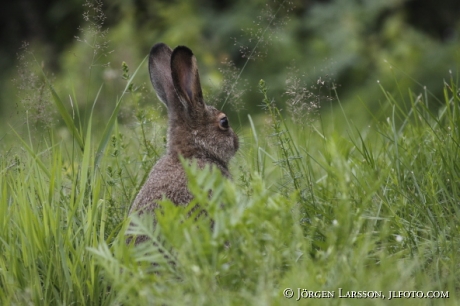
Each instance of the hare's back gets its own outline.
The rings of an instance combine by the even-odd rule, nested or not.
[[[131,209],[130,213],[137,211],[153,211],[157,206],[157,200],[160,200],[164,197],[169,199],[176,204],[181,205],[187,204],[191,201],[192,197],[187,188],[187,181],[185,173],[182,166],[179,161],[175,160],[170,156],[166,155],[158,161],[152,169],[147,180],[136,197]]]

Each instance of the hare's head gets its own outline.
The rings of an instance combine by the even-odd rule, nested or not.
[[[168,154],[181,155],[187,158],[196,158],[210,160],[225,166],[238,149],[238,138],[230,126],[229,120],[224,113],[204,103],[196,59],[191,50],[184,46],[179,46],[172,50],[166,45],[160,42],[152,47],[149,59],[149,69],[151,81],[160,100],[167,106],[169,119],[168,142]]]

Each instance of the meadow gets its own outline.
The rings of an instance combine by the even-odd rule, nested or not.
[[[195,197],[194,203],[200,203],[215,221],[215,229],[210,231],[208,218],[193,218],[188,210],[163,200],[161,213],[155,214],[159,224],[153,229],[152,216],[128,218],[127,211],[132,200],[151,167],[164,151],[165,120],[140,119],[136,125],[125,127],[116,120],[120,104],[134,96],[131,84],[136,72],[128,78],[126,86],[100,133],[92,132],[94,119],[90,113],[86,126],[75,124],[56,92],[49,87],[54,102],[64,121],[68,137],[61,138],[53,129],[41,132],[39,142],[32,127],[27,138],[14,133],[19,149],[2,151],[0,193],[0,300],[2,305],[229,305],[267,305],[306,304],[349,305],[353,304],[454,305],[458,296],[459,240],[459,182],[460,100],[456,77],[443,83],[444,97],[432,96],[429,91],[389,94],[381,84],[381,111],[365,124],[357,125],[341,104],[300,123],[279,110],[276,97],[271,97],[269,84],[262,80],[258,84],[263,115],[253,118],[248,114],[250,125],[239,129],[241,147],[231,166],[233,181],[226,180],[217,172],[184,164],[189,176],[189,188]],[[148,236],[161,245],[161,250],[149,243],[136,246],[126,244],[126,234]],[[292,288],[293,298],[285,298],[286,288]],[[432,101],[440,105],[435,110],[428,106]],[[208,189],[213,189],[212,197],[208,199]],[[438,298],[419,298],[431,294]],[[388,299],[398,294],[400,298]]]
[[[0,122],[0,305],[359,305],[456,305],[459,294],[460,242],[459,228],[460,208],[460,98],[458,61],[446,51],[443,58],[458,68],[428,87],[422,85],[400,66],[384,63],[386,73],[380,80],[352,86],[365,88],[367,93],[360,96],[348,93],[346,103],[342,103],[339,86],[325,71],[314,71],[316,79],[306,81],[302,72],[293,68],[284,83],[278,77],[268,77],[254,68],[250,78],[242,79],[245,66],[257,66],[249,59],[265,46],[264,37],[285,30],[257,31],[256,43],[243,65],[226,67],[221,95],[205,92],[207,99],[219,108],[226,106],[232,127],[239,134],[240,148],[230,165],[231,181],[213,169],[202,169],[184,162],[194,200],[186,207],[177,207],[165,198],[155,215],[128,216],[129,207],[152,167],[166,149],[166,113],[150,88],[145,55],[132,57],[117,70],[100,62],[108,53],[108,35],[98,18],[77,39],[82,43],[63,55],[64,76],[54,76],[40,60],[40,52],[26,51],[27,60],[19,68],[17,104],[30,103],[15,109],[23,119],[20,124]],[[129,235],[145,235],[157,243],[126,244]],[[121,37],[134,39],[125,23],[112,31]],[[210,50],[197,51],[198,63],[211,62]],[[238,83],[252,88],[250,99],[245,100]],[[205,69],[204,87],[208,90],[214,74]],[[190,209],[197,204],[208,211],[207,218]],[[113,52],[121,54],[133,47],[126,43]],[[96,16],[102,16],[102,2],[96,1]],[[275,24],[276,10],[265,29]],[[210,231],[209,218],[214,219],[214,228]]]

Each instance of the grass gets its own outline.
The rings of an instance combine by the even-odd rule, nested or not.
[[[344,109],[323,115],[314,126],[299,128],[281,113],[263,80],[259,84],[266,116],[250,119],[251,126],[241,130],[242,146],[232,165],[234,181],[227,181],[217,172],[185,165],[190,181],[190,191],[215,221],[214,231],[209,231],[209,219],[202,217],[195,219],[189,209],[176,207],[166,200],[162,203],[162,213],[157,213],[158,226],[153,228],[152,216],[127,218],[129,206],[148,170],[162,152],[164,144],[161,140],[153,144],[149,141],[164,124],[142,120],[134,130],[117,124],[115,119],[131,77],[101,135],[93,133],[91,116],[83,130],[72,120],[55,91],[53,97],[70,135],[79,135],[73,140],[60,140],[52,131],[33,142],[34,135],[20,138],[22,142],[17,150],[2,150],[0,171],[0,305],[279,305],[309,303],[307,296],[321,291],[334,292],[335,298],[311,300],[314,304],[352,305],[384,304],[413,305],[455,305],[459,290],[459,197],[460,99],[455,80],[444,85],[444,97],[431,97],[427,92],[392,95],[383,88],[381,111],[368,125],[356,126]],[[437,299],[417,298],[388,300],[390,292],[403,290],[420,292],[441,291],[450,297]],[[132,246],[124,243],[127,234],[150,236],[160,247],[147,244]],[[366,299],[339,298],[339,289],[343,295],[352,291],[371,291],[386,298]],[[293,288],[294,297],[288,299],[283,296],[284,288]],[[302,301],[296,301],[299,288],[304,289]],[[440,101],[442,105],[435,111],[428,106]],[[212,197],[208,198],[208,189],[213,189]]]

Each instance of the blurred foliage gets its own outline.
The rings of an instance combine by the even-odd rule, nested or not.
[[[459,57],[460,5],[456,0],[443,1],[442,5],[426,0],[388,0],[272,1],[253,0],[225,1],[209,0],[149,1],[145,0],[127,1],[69,1],[43,0],[39,1],[24,0],[8,5],[12,10],[3,10],[1,59],[0,114],[4,123],[21,124],[25,122],[24,102],[24,85],[30,82],[18,74],[23,61],[29,61],[28,66],[41,66],[69,107],[78,107],[83,114],[94,101],[88,101],[104,84],[95,109],[105,119],[112,111],[120,89],[124,87],[122,61],[130,67],[137,67],[154,43],[162,41],[173,47],[180,44],[189,46],[196,55],[199,63],[202,82],[207,99],[221,107],[225,103],[225,112],[237,113],[240,121],[247,121],[245,113],[260,112],[260,97],[256,87],[261,77],[272,85],[272,95],[289,98],[288,87],[295,83],[299,92],[308,92],[307,97],[314,97],[323,108],[335,102],[336,91],[346,107],[356,108],[364,101],[370,113],[376,112],[382,97],[377,80],[396,93],[398,88],[392,88],[395,79],[401,88],[411,88],[416,92],[440,87],[440,80],[450,78],[449,71],[457,74]],[[139,89],[136,101],[141,107],[152,104],[154,97],[145,67],[135,81]],[[134,115],[134,106],[127,103],[119,115],[128,122]],[[26,57],[20,49],[23,40],[29,43],[28,52]],[[355,113],[358,119],[365,111]],[[34,84],[28,91],[41,86]]]
[[[458,294],[459,245],[458,226],[460,116],[458,0],[446,0],[441,4],[426,0],[242,1],[178,0],[174,1],[122,0],[62,1],[24,0],[7,4],[1,13],[0,126],[0,173],[0,304],[65,304],[104,305],[144,303],[150,305],[153,296],[161,305],[204,304],[286,304],[280,288],[300,286],[314,290],[366,288],[381,290],[449,290],[453,296],[443,304],[454,305]],[[231,165],[234,182],[224,182],[219,174],[200,173],[192,167],[186,171],[195,179],[189,189],[201,203],[213,188],[213,198],[204,206],[215,222],[215,232],[208,231],[206,221],[170,222],[186,216],[189,212],[164,201],[168,213],[158,217],[159,225],[154,232],[149,221],[133,218],[134,234],[153,234],[177,250],[177,267],[152,265],[163,255],[152,244],[131,248],[124,243],[128,208],[153,164],[162,156],[166,145],[163,107],[155,98],[144,61],[152,44],[162,41],[173,47],[182,43],[196,52],[206,99],[231,113],[232,122],[250,120],[249,126],[236,126],[242,146]],[[331,109],[312,124],[308,115]],[[421,299],[404,299],[405,304],[421,305]],[[145,273],[160,267],[162,273]],[[349,303],[342,298],[336,305]]]

